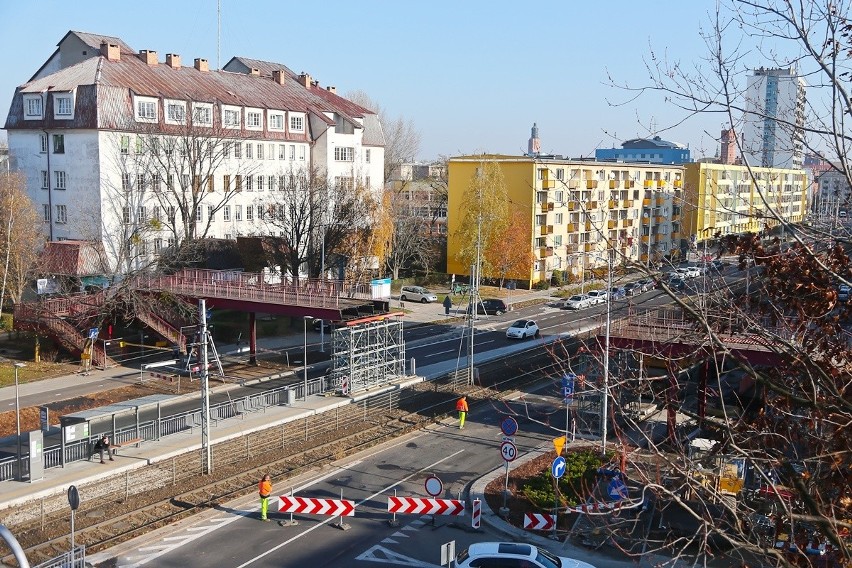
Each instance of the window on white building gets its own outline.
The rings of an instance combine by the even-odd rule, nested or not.
[[[256,206],[257,216],[258,220],[263,220],[264,218],[264,206],[260,204]]]
[[[269,130],[273,130],[282,131],[284,128],[284,114],[282,113],[268,111],[268,126]]]
[[[371,151],[370,149],[366,149],[365,152],[365,161],[366,163],[370,163],[371,161]]]
[[[139,206],[138,209],[138,215],[137,220],[140,222],[145,222],[147,219],[146,209],[145,206]]]
[[[268,186],[269,191],[275,191],[275,176],[270,175],[267,180]]]
[[[261,160],[264,159],[264,144],[258,142],[257,147],[257,159]]]
[[[251,205],[247,205],[246,208],[246,221],[253,221],[253,208]]]
[[[304,132],[304,120],[303,116],[290,115],[290,131],[299,132]]]
[[[41,95],[36,95],[32,96],[24,96],[25,106],[25,119],[39,119],[43,117],[43,107]]]
[[[161,208],[158,206],[153,206],[152,209],[152,217],[154,221],[160,222],[162,219],[161,212]]]
[[[229,128],[239,128],[241,124],[241,113],[240,109],[236,108],[230,108],[224,107],[222,111],[222,123],[224,127]]]
[[[43,153],[47,153],[48,151],[48,138],[46,134],[40,134],[40,152]]]
[[[64,190],[67,188],[66,183],[66,172],[62,171],[55,171],[55,182],[54,189],[59,190]]]
[[[291,160],[295,160],[295,145],[290,145],[290,149],[289,158]]]
[[[262,192],[260,191],[264,191],[264,176],[262,175],[257,175],[256,181],[257,183],[257,191]]]
[[[41,174],[41,189],[48,189],[49,187],[49,176],[48,171],[42,169]]]
[[[231,220],[230,209],[230,205],[224,205],[222,209],[223,213],[223,221],[228,222],[232,221]]]
[[[161,181],[159,173],[153,173],[151,179],[151,188],[153,192],[161,192]]]
[[[126,135],[122,135],[120,138],[120,155],[128,155],[129,153],[130,137]]]
[[[242,158],[242,143],[240,142],[235,142],[234,145],[234,157],[238,159]]]
[[[145,189],[145,177],[144,173],[140,173],[138,174],[137,175],[137,179],[136,186],[137,190],[142,191]]]
[[[153,248],[154,254],[159,254],[162,249],[162,239],[160,238],[155,238],[153,241]]]
[[[136,97],[136,120],[143,122],[155,122],[157,119],[157,100],[152,98],[146,98]]]
[[[349,162],[354,161],[354,147],[335,147],[334,156],[335,161],[345,161]]]
[[[262,113],[259,111],[247,111],[246,118],[246,127],[250,129],[261,129],[261,123]]]
[[[52,136],[53,142],[53,154],[65,154],[64,143],[64,134],[55,134]]]
[[[299,158],[301,162],[305,160],[306,150],[305,146],[300,146]]]
[[[182,101],[166,101],[166,122],[176,124],[186,124],[186,103]]]
[[[246,191],[252,191],[254,190],[253,183],[253,176],[249,175],[248,175],[246,176],[245,177],[245,187]]]
[[[278,149],[279,150],[278,155],[278,159],[283,161],[286,157],[286,145],[282,144],[279,144]]]
[[[203,220],[203,210],[201,205],[198,205],[196,209],[196,222],[202,222]]]
[[[558,213],[556,214],[555,215],[555,223],[558,224],[563,224],[563,215],[562,213]]]
[[[51,216],[51,214],[50,205],[46,204],[43,204],[43,221],[46,222],[50,222]]]
[[[54,113],[57,118],[63,118],[67,119],[73,117],[73,112],[72,99],[70,95],[54,95]]]
[[[238,205],[234,205],[234,221],[238,221],[237,222],[242,220],[242,205],[236,204]]]
[[[192,103],[192,116],[194,125],[203,126],[212,126],[212,121],[213,105],[208,103]]]
[[[253,158],[253,145],[250,143],[246,143],[245,148],[245,156],[248,160]]]
[[[66,205],[56,205],[56,224],[67,224],[67,209]]]

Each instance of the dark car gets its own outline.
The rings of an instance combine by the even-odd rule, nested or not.
[[[610,289],[610,296],[609,296],[611,300],[620,300],[625,298],[627,296],[625,287],[614,287]]]
[[[335,329],[342,326],[344,324],[339,321],[325,320],[316,318],[318,319],[314,319],[312,326],[315,332],[320,332],[320,330],[326,333],[331,333]]]
[[[641,284],[638,282],[632,282],[625,285],[624,288],[625,296],[630,297],[640,294],[644,291]]]
[[[637,284],[641,286],[641,292],[646,292],[654,289],[654,283],[653,279],[646,278],[638,281],[637,280]]]
[[[482,299],[477,304],[477,309],[476,307],[477,314],[484,315],[499,315],[507,312],[508,308],[504,301],[499,299]],[[468,306],[468,313],[470,313],[470,306]]]

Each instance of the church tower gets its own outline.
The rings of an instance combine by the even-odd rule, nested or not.
[[[536,156],[540,154],[540,142],[538,128],[536,123],[534,123],[531,130],[531,136],[528,142],[528,156]]]

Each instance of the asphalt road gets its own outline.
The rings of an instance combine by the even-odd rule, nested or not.
[[[337,465],[291,482],[292,486],[274,485],[274,495],[289,495],[291,488],[296,497],[353,500],[356,504],[355,515],[344,519],[351,529],[344,531],[333,526],[340,518],[294,514],[298,526],[279,526],[277,522],[259,522],[257,497],[240,499],[183,523],[156,532],[108,553],[118,555],[118,566],[199,567],[212,565],[231,568],[296,567],[327,568],[365,568],[382,565],[432,568],[440,565],[440,545],[455,540],[457,553],[474,542],[501,540],[499,535],[484,527],[480,532],[471,532],[469,512],[459,517],[436,517],[416,515],[397,515],[400,527],[390,527],[387,496],[427,497],[423,481],[431,474],[443,480],[443,498],[457,498],[471,481],[503,464],[499,449],[503,437],[499,424],[505,413],[517,413],[520,429],[515,439],[520,455],[560,435],[565,421],[557,400],[533,395],[524,402],[482,404],[471,409],[466,427],[459,431],[454,422],[438,425],[345,460]],[[591,562],[598,567],[626,567],[628,563],[584,550],[568,554]],[[272,514],[273,521],[289,519],[289,514]]]

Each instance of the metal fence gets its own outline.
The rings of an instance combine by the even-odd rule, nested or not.
[[[266,408],[293,404],[297,400],[305,398],[305,383],[278,387],[210,406],[210,415],[211,425],[215,427],[221,421],[242,417],[251,412],[264,412]],[[201,427],[201,410],[195,410],[159,418],[112,431],[113,444],[122,444],[131,440],[154,441]],[[101,434],[94,434],[85,439],[45,447],[43,451],[43,469],[61,467],[72,462],[92,459],[94,452],[94,446]],[[307,381],[307,396],[315,395],[334,390],[335,386],[329,377],[320,377]],[[13,456],[0,461],[0,481],[14,480],[18,478],[18,460]],[[23,453],[20,460],[21,468],[21,480],[29,476],[29,453]]]
[[[34,568],[86,568],[85,551],[85,545],[74,546],[74,550],[62,554],[54,558],[33,567]]]

